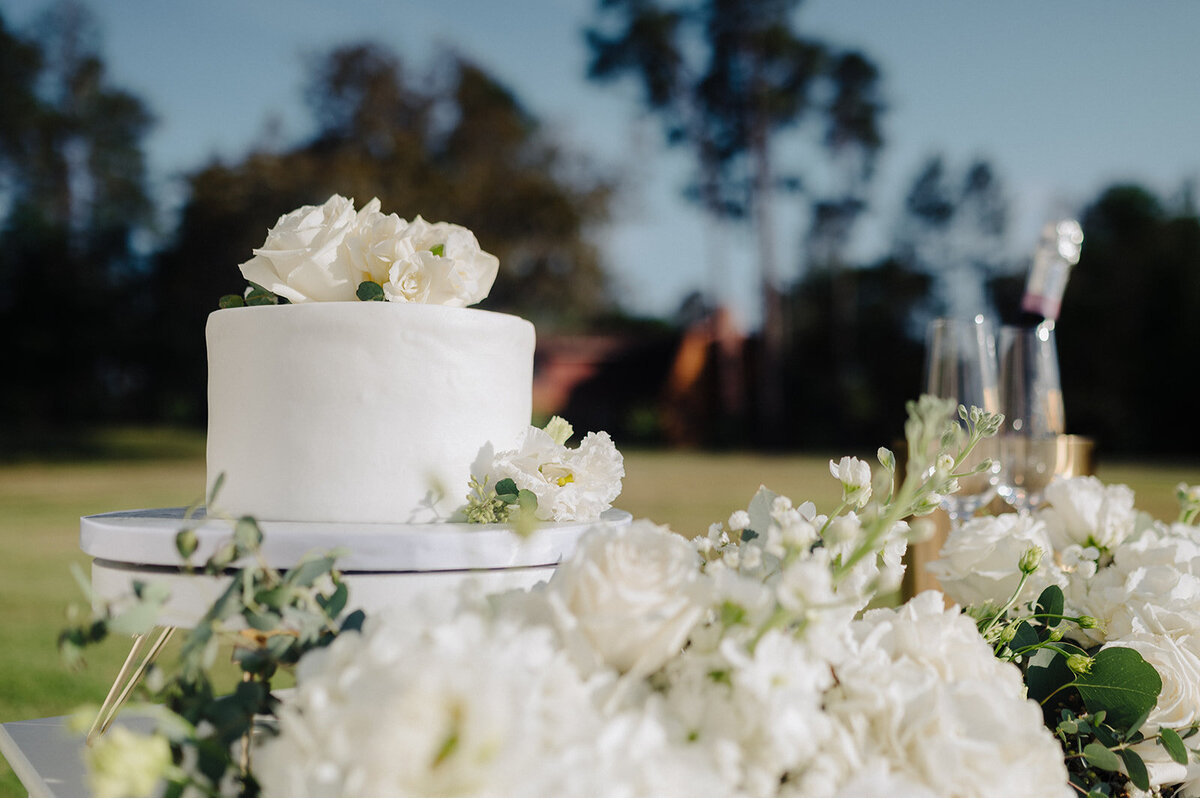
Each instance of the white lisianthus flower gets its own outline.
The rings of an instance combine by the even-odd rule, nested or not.
[[[979,606],[987,604],[998,607],[1008,600],[1021,578],[1020,563],[1023,556],[1034,546],[1042,550],[1039,568],[1027,581],[1018,600],[1018,604],[1034,599],[1050,583],[1061,584],[1063,580],[1054,563],[1052,549],[1044,524],[1032,516],[1007,512],[998,516],[972,518],[950,532],[939,553],[939,559],[927,565],[929,572],[937,578],[943,590],[955,601],[966,606]]]
[[[430,223],[418,216],[399,231],[399,239],[389,245],[388,255],[391,261],[383,287],[385,298],[395,302],[414,302],[461,307],[477,303],[488,295],[497,274],[499,262],[495,256],[483,251],[473,233],[464,227],[444,222]]]
[[[245,279],[293,303],[316,301],[350,301],[356,299],[357,283],[353,278],[351,265],[342,246],[344,238],[357,225],[358,217],[351,200],[335,194],[321,206],[304,206],[281,217],[268,233],[264,244],[253,251],[254,257],[239,267]],[[374,199],[362,209],[369,214],[378,210],[379,201]]]
[[[1049,535],[1056,549],[1061,550],[1072,544],[1095,547],[1111,551],[1135,531],[1137,516],[1134,506],[1134,492],[1127,486],[1118,484],[1106,485],[1094,477],[1055,478],[1045,489],[1045,500],[1050,505],[1039,513],[1045,519]]]
[[[115,725],[85,750],[89,786],[96,798],[146,798],[157,793],[160,781],[172,767],[172,755],[167,737],[160,734],[139,734],[122,725]]]
[[[531,491],[537,499],[536,515],[540,520],[559,521],[595,521],[607,509],[620,493],[624,474],[623,458],[606,432],[589,433],[575,450],[557,442],[547,430],[531,426],[526,431],[517,449],[498,452],[492,462],[488,479],[494,484],[506,478],[511,478],[519,489]]]
[[[869,464],[854,457],[842,457],[838,464],[831,460],[829,466],[831,475],[841,482],[843,490],[843,500],[852,506],[862,508],[871,497],[871,469]]]
[[[689,542],[666,528],[641,519],[623,528],[595,527],[584,534],[574,555],[559,566],[544,589],[562,639],[590,671],[602,664],[636,677],[651,674],[680,652],[689,633],[703,617],[711,602],[712,587],[700,570],[700,557]]]

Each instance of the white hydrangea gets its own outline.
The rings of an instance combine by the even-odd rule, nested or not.
[[[362,633],[343,633],[329,647],[309,653],[299,665],[295,693],[280,709],[278,737],[268,740],[255,754],[256,772],[267,796],[304,797],[426,795],[510,796],[517,794],[527,775],[573,745],[592,740],[602,724],[586,686],[545,629],[486,624],[479,616],[467,612],[448,622],[426,626],[398,615],[372,617]]]
[[[826,697],[826,707],[854,736],[857,750],[867,759],[882,758],[889,764],[889,770],[940,795],[1005,796],[1071,796],[1060,748],[1044,725],[1038,705],[1026,699],[1018,670],[998,660],[976,631],[974,623],[955,608],[945,608],[941,593],[925,592],[898,609],[870,611],[853,626],[856,650],[835,668],[838,685]]]

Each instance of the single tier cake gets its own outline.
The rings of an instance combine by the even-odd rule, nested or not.
[[[397,302],[322,302],[222,309],[211,314],[207,328],[209,364],[208,483],[211,490],[219,476],[225,475],[211,511],[288,521],[409,523],[446,520],[463,504],[473,465],[482,456],[514,447],[530,423],[534,328],[529,322],[510,315],[457,307]]]

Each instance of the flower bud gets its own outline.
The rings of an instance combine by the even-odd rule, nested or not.
[[[1080,617],[1077,622],[1081,629],[1091,629],[1100,628],[1101,625],[1098,619],[1091,616],[1085,616]]]
[[[1082,675],[1090,673],[1094,662],[1093,658],[1083,654],[1076,653],[1067,657],[1067,667],[1074,673]]]
[[[1019,562],[1019,567],[1022,573],[1026,575],[1030,575],[1036,571],[1040,565],[1043,555],[1043,551],[1041,547],[1037,546],[1032,546],[1024,552]]]

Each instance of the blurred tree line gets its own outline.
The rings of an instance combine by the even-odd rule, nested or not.
[[[584,386],[599,419],[620,441],[661,442],[664,374],[684,331],[716,316],[721,297],[691,296],[674,320],[624,318],[593,242],[617,188],[611,178],[546,135],[515,95],[467,58],[445,52],[431,70],[417,70],[385,47],[363,43],[335,49],[314,62],[305,94],[314,133],[298,143],[265,139],[235,160],[213,161],[186,176],[186,198],[177,219],[160,220],[150,192],[142,148],[154,117],[142,101],[108,81],[94,24],[81,6],[56,4],[37,28],[25,34],[0,23],[0,369],[0,454],[90,425],[118,422],[202,423],[205,407],[204,323],[220,296],[243,287],[238,268],[282,212],[341,193],[361,203],[377,195],[387,211],[463,223],[505,264],[486,308],[516,313],[537,323],[540,335],[611,330],[641,343],[637,376],[625,365]],[[697,443],[710,446],[872,447],[901,434],[904,402],[919,392],[924,322],[933,315],[983,310],[1015,316],[1026,265],[1002,255],[1009,203],[997,174],[985,160],[957,169],[934,157],[920,167],[903,202],[889,256],[858,264],[845,255],[855,222],[865,209],[874,156],[884,144],[878,123],[883,110],[879,72],[865,55],[806,38],[790,28],[793,2],[760,1],[762,15],[744,15],[745,0],[681,7],[607,0],[588,39],[598,80],[632,74],[643,81],[645,106],[661,116],[669,140],[691,147],[698,172],[687,192],[720,226],[747,222],[758,231],[764,300],[772,315],[735,360],[717,341],[702,384],[715,396],[735,378],[752,400],[770,384],[778,402],[706,405]],[[1200,219],[1189,192],[1164,200],[1141,186],[1110,187],[1082,210],[1085,248],[1065,296],[1058,338],[1070,431],[1096,436],[1106,452],[1182,455],[1196,451],[1200,432],[1183,422],[1187,394],[1178,384],[1200,357]],[[799,279],[781,277],[785,256],[771,251],[772,195],[800,194],[810,215],[807,239],[795,246]],[[770,142],[812,115],[822,120],[824,138],[804,166],[833,174],[817,190]],[[709,73],[682,68],[699,41],[710,47]],[[715,236],[711,268],[720,268],[720,236]]]

